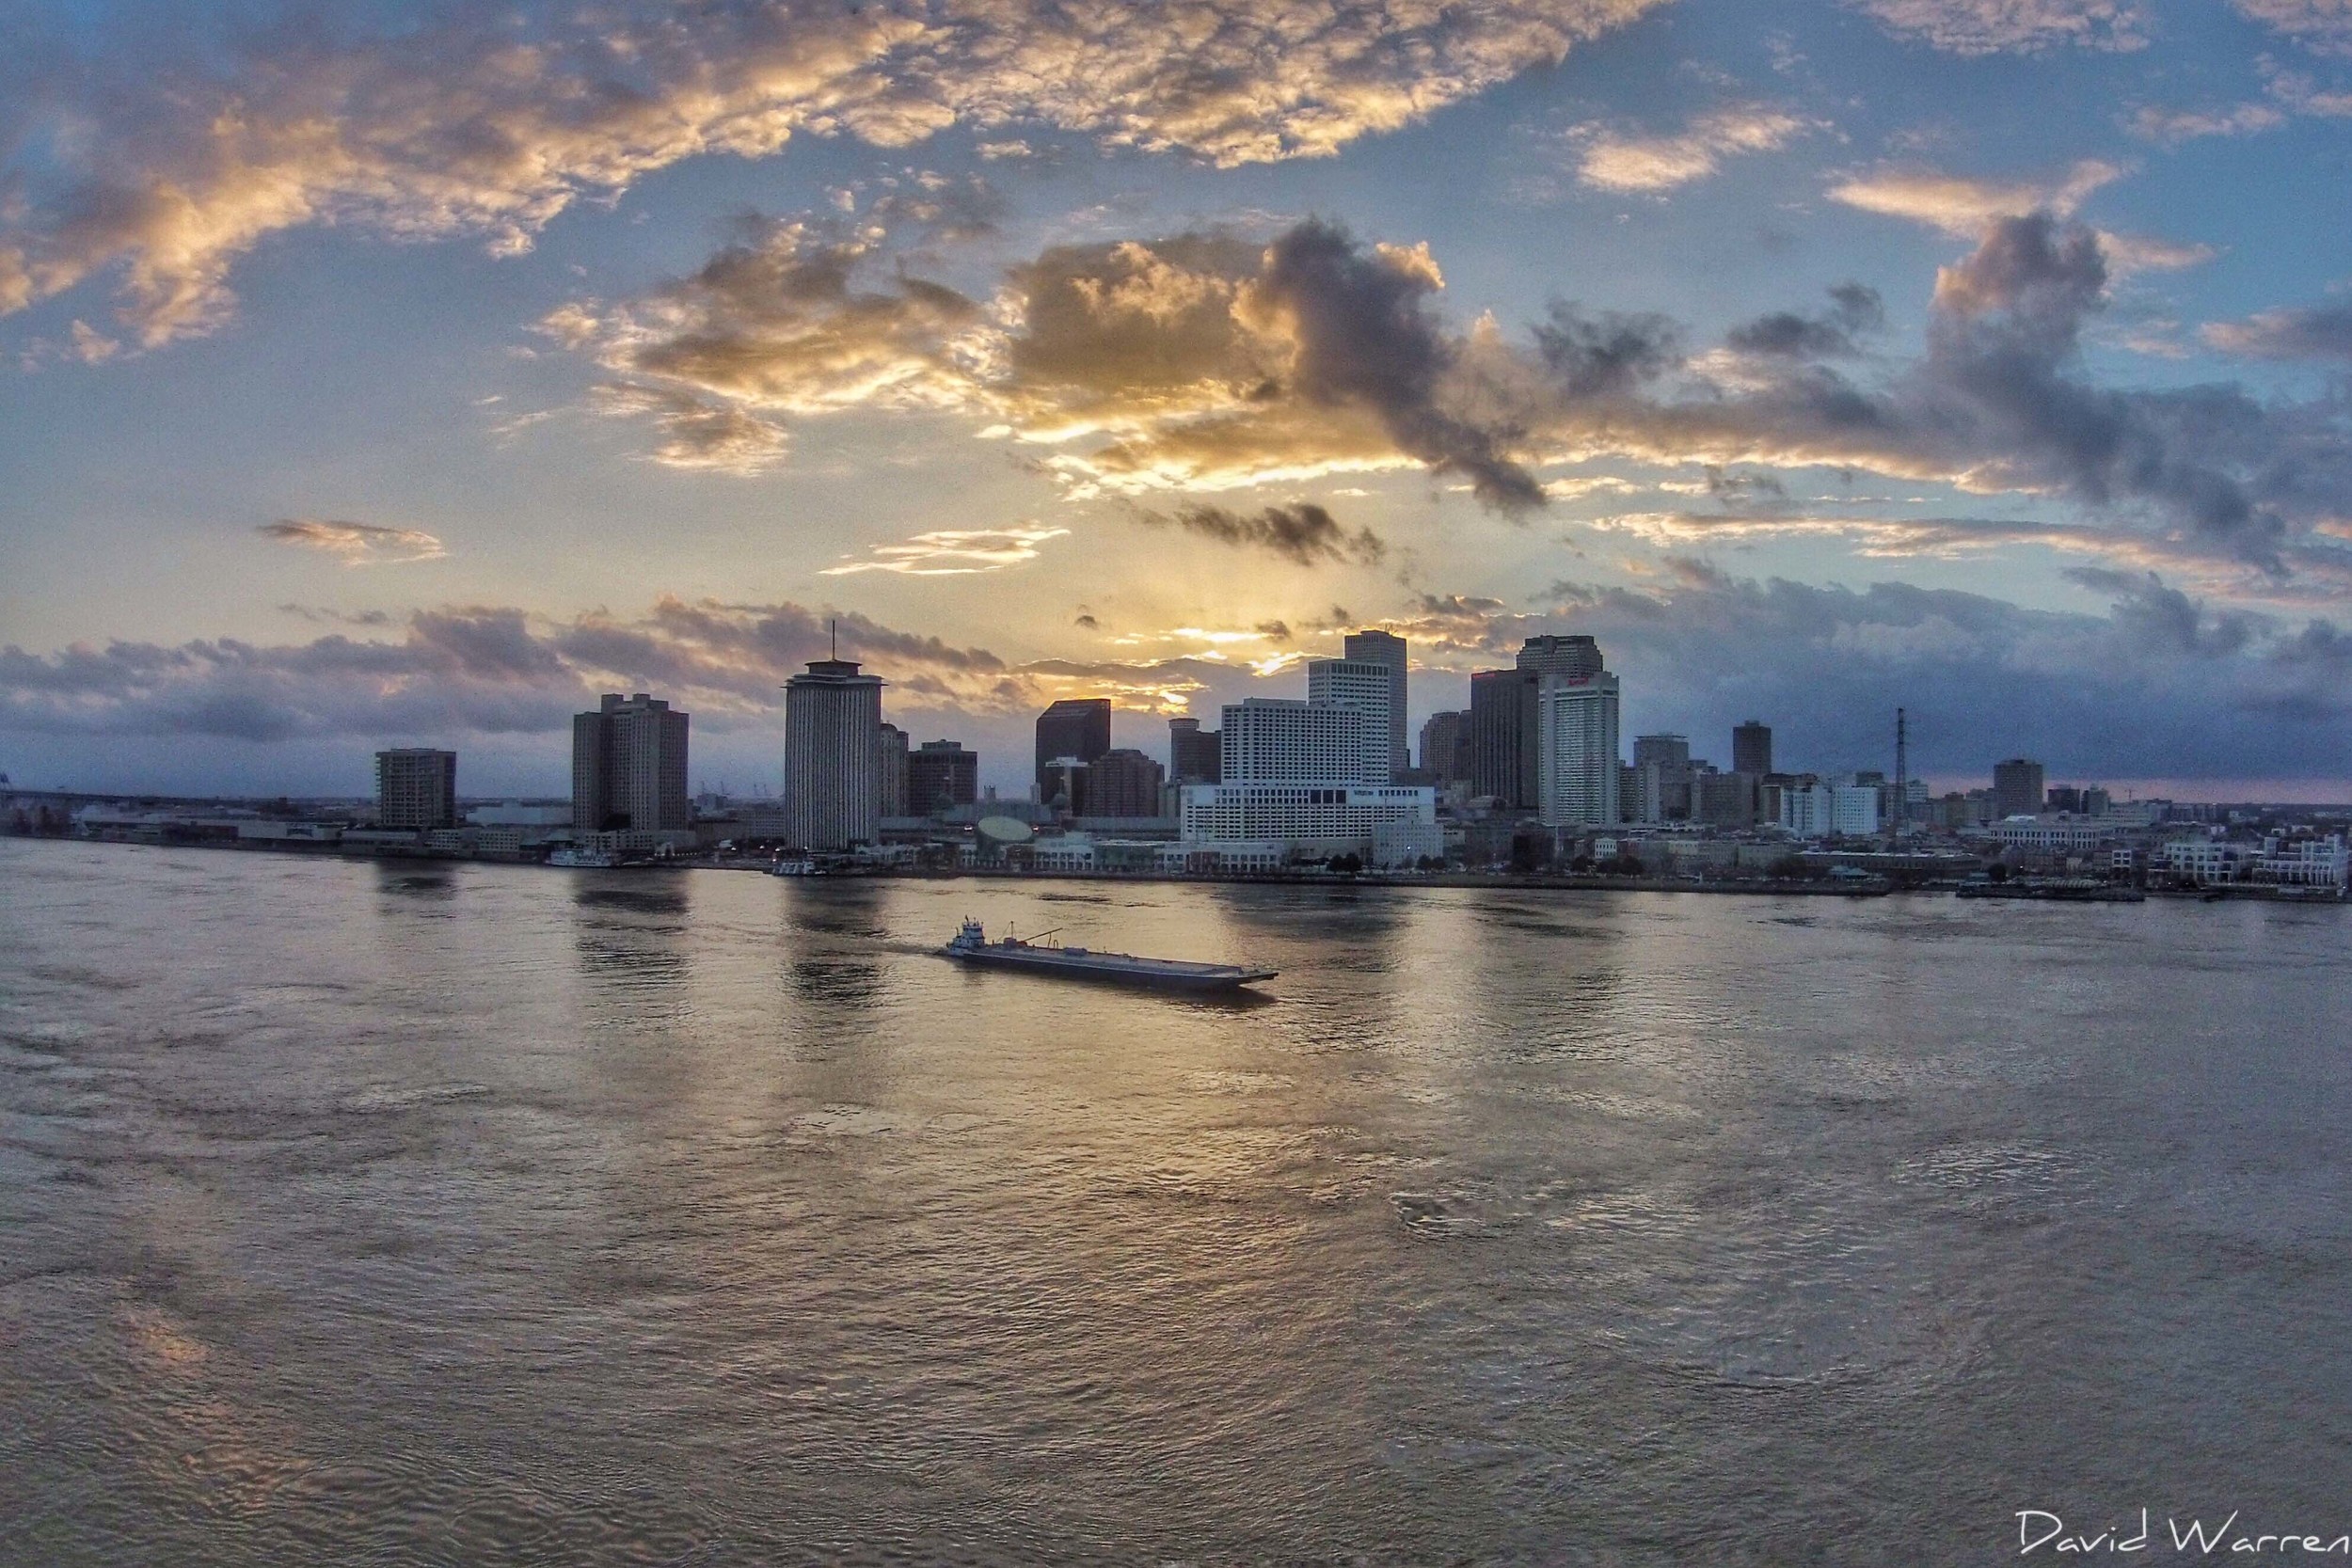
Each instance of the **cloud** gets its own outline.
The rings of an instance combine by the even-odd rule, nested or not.
[[[1894,708],[1909,709],[1915,768],[1983,777],[1999,756],[2038,755],[2059,776],[2342,779],[2352,763],[2352,697],[2343,680],[2352,641],[2335,623],[2221,611],[2146,572],[2089,568],[2075,578],[2108,601],[2104,614],[2033,609],[1985,595],[1882,581],[1856,588],[1741,578],[1698,557],[1668,558],[1654,584],[1641,589],[1587,581],[1556,582],[1530,610],[1484,600],[1434,596],[1387,624],[1415,639],[1416,653],[1454,670],[1504,661],[1525,636],[1568,630],[1596,636],[1623,682],[1628,733],[1661,728],[1692,735],[1695,751],[1722,765],[1731,725],[1754,715],[1772,724],[1783,767],[1825,771],[1890,765]]]
[[[935,531],[915,534],[906,542],[874,546],[873,559],[825,568],[819,575],[839,577],[875,570],[919,576],[967,575],[999,570],[1040,558],[1039,544],[1070,534],[1069,529],[1029,525],[993,530]]]
[[[2207,324],[2200,334],[2207,345],[2226,353],[2266,359],[2352,360],[2352,302],[2264,311],[2241,322]]]
[[[2339,0],[2232,0],[2237,11],[2316,53],[2328,55],[2352,55],[2352,8]]]
[[[1726,338],[1727,345],[1740,353],[1783,358],[1810,359],[1851,356],[1860,352],[1857,339],[1883,327],[1883,303],[1877,291],[1851,281],[1830,289],[1831,310],[1812,316],[1788,311],[1771,313],[1734,329]]]
[[[1728,156],[1776,150],[1820,123],[1764,104],[1729,106],[1697,118],[1679,135],[1646,137],[1599,127],[1586,132],[1578,174],[1584,183],[1614,192],[1650,192],[1667,190],[1714,174]]]
[[[2169,109],[2146,104],[2134,111],[2125,121],[2126,127],[2136,137],[2171,147],[2201,137],[2252,135],[2275,129],[2286,123],[2286,116],[2269,103],[2250,103],[2229,106],[2194,109]]]
[[[581,341],[626,344],[629,366],[670,393],[764,419],[774,406],[822,411],[853,401],[951,410],[1023,450],[1049,449],[1037,466],[1073,497],[1298,482],[1339,472],[1422,466],[1507,511],[1543,503],[1536,467],[1611,457],[1674,464],[1850,468],[2070,505],[2097,521],[2284,575],[2300,570],[2305,535],[2332,517],[2352,477],[2352,434],[2335,402],[2260,403],[2233,385],[2112,389],[2087,378],[2080,347],[2122,270],[2194,261],[2198,253],[2123,242],[2044,212],[1983,217],[2017,200],[2095,189],[2109,166],[2080,166],[2060,182],[1936,205],[1983,222],[1972,251],[1938,272],[1922,355],[1894,361],[1855,352],[1884,313],[1872,290],[1842,284],[1822,312],[1775,312],[1734,328],[1722,348],[1692,358],[1676,322],[1559,302],[1518,341],[1486,316],[1457,329],[1436,311],[1442,276],[1426,245],[1367,245],[1312,219],[1257,245],[1225,232],[1057,246],[1012,268],[985,319],[976,323],[914,288],[866,289],[829,253],[820,277],[785,306],[695,281],[596,317],[644,325],[677,296],[694,300],[676,333],[581,331]],[[833,365],[874,363],[864,351],[817,356],[816,390],[798,328],[771,333],[764,322],[801,319],[803,300],[870,301],[881,324],[856,341],[893,344],[890,372],[834,379]],[[764,276],[798,280],[803,231],[787,227],[794,260]]]
[[[1660,0],[1471,0],[1441,7],[1354,0],[1195,0],[1078,10],[1040,0],[962,0],[953,5],[803,8],[776,2],[692,8],[626,0],[609,7],[448,8],[421,22],[347,15],[335,25],[234,32],[199,24],[113,35],[103,59],[87,60],[46,40],[23,48],[20,145],[40,149],[40,194],[0,218],[0,312],[65,292],[103,270],[119,272],[124,320],[146,347],[216,327],[233,309],[230,276],[237,259],[275,233],[319,224],[360,227],[400,241],[478,236],[498,255],[528,250],[539,230],[583,196],[612,196],[650,173],[704,153],[770,156],[799,134],[854,135],[880,147],[904,147],[957,124],[981,134],[1034,123],[1059,127],[1110,147],[1186,153],[1223,166],[1331,154],[1356,138],[1400,128],[1633,21]]]
[[[1923,42],[1940,51],[1967,56],[2036,52],[2066,44],[2122,53],[2146,47],[2147,16],[2133,0],[1855,0],[1895,36]]]
[[[1386,557],[1387,544],[1368,526],[1350,533],[1327,509],[1311,502],[1269,506],[1250,515],[1213,506],[1197,505],[1181,508],[1171,517],[1147,512],[1140,514],[1141,521],[1159,527],[1174,526],[1185,531],[1227,545],[1263,548],[1305,566],[1329,562],[1375,564]]]
[[[406,563],[441,559],[448,553],[441,541],[433,534],[420,531],[342,521],[312,519],[285,519],[258,526],[259,534],[275,542],[337,555],[349,566]]]
[[[2069,217],[2091,193],[2123,176],[2123,167],[2101,159],[2076,161],[2064,174],[2041,181],[1994,181],[1949,175],[1916,167],[1895,167],[1844,179],[1828,191],[1831,198],[1865,211],[1923,222],[1957,238],[1974,239],[1997,221],[2044,212]]]
[[[869,285],[881,250],[803,221],[757,223],[700,272],[633,302],[577,302],[549,315],[542,330],[629,378],[603,393],[608,408],[652,415],[666,437],[660,460],[752,471],[777,459],[787,440],[781,420],[854,406],[955,409],[1028,445],[1057,448],[1043,465],[1077,496],[1180,487],[1205,489],[1414,465],[1466,480],[1484,501],[1508,510],[1540,504],[1540,488],[1507,451],[1513,433],[1494,425],[1467,368],[1474,348],[1446,325],[1434,305],[1443,280],[1425,245],[1362,245],[1337,227],[1308,219],[1260,244],[1223,232],[1056,246],[1009,270],[1001,295],[986,312],[966,295],[901,272]]]

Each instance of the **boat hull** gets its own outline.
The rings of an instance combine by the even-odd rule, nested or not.
[[[1052,949],[1034,949],[1027,952],[942,948],[941,955],[967,966],[998,969],[1097,984],[1191,994],[1209,994],[1231,991],[1277,975],[1275,971],[1230,969],[1212,966],[1159,967],[1151,960],[1120,961],[1107,956],[1066,957]]]

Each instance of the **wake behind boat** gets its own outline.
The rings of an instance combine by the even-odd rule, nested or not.
[[[940,955],[968,965],[986,965],[1080,979],[1198,993],[1225,991],[1276,976],[1277,971],[1096,952],[1084,948],[1044,944],[1013,937],[988,942],[980,922],[966,919],[954,940],[939,950]]]

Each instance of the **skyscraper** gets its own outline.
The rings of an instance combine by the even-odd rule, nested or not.
[[[1083,798],[1077,813],[1089,817],[1151,818],[1160,816],[1162,788],[1167,775],[1161,764],[1137,750],[1115,747],[1089,765],[1083,774]]]
[[[924,743],[908,756],[908,793],[910,813],[919,816],[937,816],[955,806],[977,800],[977,753],[963,747],[960,742],[943,738]]]
[[[1547,675],[1574,676],[1597,675],[1604,672],[1605,662],[1594,638],[1587,635],[1561,635],[1546,634],[1526,639],[1517,657],[1517,668]]]
[[[689,715],[642,692],[628,698],[607,692],[596,710],[575,716],[573,768],[573,826],[582,831],[682,831],[691,826],[688,774]]]
[[[894,725],[885,722],[879,725],[879,816],[885,817],[903,817],[909,815],[909,743],[907,734]]]
[[[812,662],[786,684],[785,782],[787,842],[803,850],[835,851],[878,840],[882,784],[882,693],[885,684],[880,677],[861,673],[858,662],[834,658]]]
[[[1385,781],[1366,776],[1365,716],[1357,709],[1283,699],[1252,698],[1222,707],[1220,773],[1223,784],[1267,783],[1372,784]]]
[[[1635,737],[1632,766],[1638,781],[1638,809],[1630,814],[1639,821],[1657,822],[1689,819],[1692,810],[1692,768],[1687,736],[1662,733]]]
[[[1057,699],[1036,721],[1036,773],[1041,799],[1052,799],[1045,787],[1048,767],[1058,759],[1073,758],[1088,764],[1110,750],[1111,702],[1106,698]]]
[[[455,752],[425,748],[399,748],[376,752],[377,826],[396,830],[437,829],[455,826]]]
[[[1310,704],[1318,707],[1347,708],[1361,715],[1362,761],[1345,776],[1375,784],[1392,782],[1395,765],[1391,742],[1393,707],[1400,674],[1385,663],[1350,659],[1311,659],[1308,664]]]
[[[1420,768],[1422,773],[1449,784],[1469,780],[1468,713],[1459,709],[1433,713],[1424,722],[1420,731]]]
[[[1733,772],[1759,776],[1772,772],[1772,730],[1768,726],[1754,719],[1734,727],[1733,733]]]
[[[1612,825],[1619,820],[1619,684],[1616,675],[1606,673],[1543,676],[1538,689],[1539,766],[1538,792],[1541,819],[1549,825]]]
[[[1996,819],[2014,816],[2038,814],[2043,809],[2045,778],[2043,766],[2040,762],[2023,758],[2012,758],[1995,764],[1993,770],[1994,809]]]
[[[1411,766],[1406,747],[1408,702],[1408,652],[1406,640],[1384,630],[1368,629],[1345,635],[1343,645],[1343,657],[1350,662],[1380,664],[1390,672],[1389,720],[1389,776]]]
[[[1538,671],[1515,668],[1473,673],[1471,679],[1468,741],[1472,795],[1491,798],[1504,810],[1533,810],[1538,803]]]
[[[1199,719],[1184,717],[1170,719],[1170,747],[1169,774],[1175,784],[1214,784],[1220,780],[1219,732],[1201,730]]]

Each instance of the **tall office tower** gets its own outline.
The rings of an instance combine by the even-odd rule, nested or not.
[[[879,816],[885,817],[903,817],[909,814],[909,739],[905,732],[884,721],[879,727]]]
[[[834,658],[810,662],[804,673],[790,677],[786,686],[785,801],[787,842],[805,851],[836,851],[878,841],[882,758],[882,694],[885,684],[880,677],[862,673],[858,662]]]
[[[1594,638],[1586,635],[1546,635],[1526,639],[1517,657],[1517,668],[1545,675],[1574,676],[1597,675],[1605,672],[1605,662]]]
[[[1676,734],[1661,733],[1635,737],[1632,763],[1637,768],[1654,764],[1688,767],[1691,760],[1688,737]]]
[[[1757,720],[1750,720],[1733,729],[1733,772],[1762,776],[1772,771],[1772,730]]]
[[[377,824],[386,829],[405,830],[451,828],[456,825],[454,786],[456,752],[424,748],[398,748],[376,752]]]
[[[1656,822],[1686,820],[1692,815],[1692,782],[1693,771],[1687,736],[1664,733],[1635,737],[1632,767],[1638,777],[1638,811],[1632,814],[1638,821]]]
[[[1086,767],[1084,815],[1091,817],[1149,818],[1160,816],[1162,788],[1167,777],[1163,766],[1138,750],[1115,748]]]
[[[964,748],[960,742],[943,738],[924,743],[908,756],[908,802],[911,815],[939,816],[958,805],[975,803],[978,797],[977,752]]]
[[[1043,800],[1053,798],[1043,787],[1048,765],[1065,756],[1088,764],[1110,749],[1111,701],[1106,698],[1057,700],[1036,721],[1036,775]]]
[[[1614,674],[1545,675],[1538,689],[1539,760],[1538,788],[1541,818],[1547,825],[1613,825],[1619,820],[1619,681]]]
[[[1041,770],[1038,791],[1039,802],[1073,816],[1086,813],[1088,773],[1091,765],[1074,756],[1061,756],[1047,762]]]
[[[1760,775],[1737,770],[1727,773],[1707,772],[1694,777],[1692,819],[1716,826],[1739,828],[1751,827],[1756,822]]]
[[[1187,717],[1170,719],[1170,782],[1177,784],[1214,784],[1220,780],[1219,731],[1201,731],[1199,720]]]
[[[1385,777],[1366,775],[1365,715],[1356,709],[1282,699],[1253,698],[1222,707],[1220,739],[1220,784],[1299,782],[1360,784],[1385,783]]]
[[[1412,765],[1407,751],[1408,659],[1406,640],[1383,630],[1365,630],[1345,635],[1343,645],[1343,657],[1350,662],[1380,663],[1390,671],[1389,768],[1391,776]]]
[[[1470,777],[1472,796],[1491,798],[1504,810],[1533,810],[1538,804],[1538,671],[1518,668],[1477,672],[1471,675],[1468,730]]]
[[[1308,662],[1309,702],[1314,706],[1351,709],[1361,715],[1364,755],[1359,768],[1347,775],[1374,784],[1391,783],[1394,772],[1394,752],[1391,743],[1392,709],[1398,675],[1385,663],[1349,659],[1316,659]]]
[[[573,826],[582,830],[680,831],[691,826],[688,782],[689,715],[642,692],[629,697],[603,693],[598,709],[575,717],[573,757]]]
[[[1460,710],[1434,712],[1420,729],[1420,768],[1423,773],[1450,784],[1470,779],[1468,712]]]
[[[1995,764],[1993,770],[1993,795],[1995,819],[2015,816],[2038,814],[2042,810],[2045,791],[2044,768],[2040,762],[2023,758],[2012,758]]]

